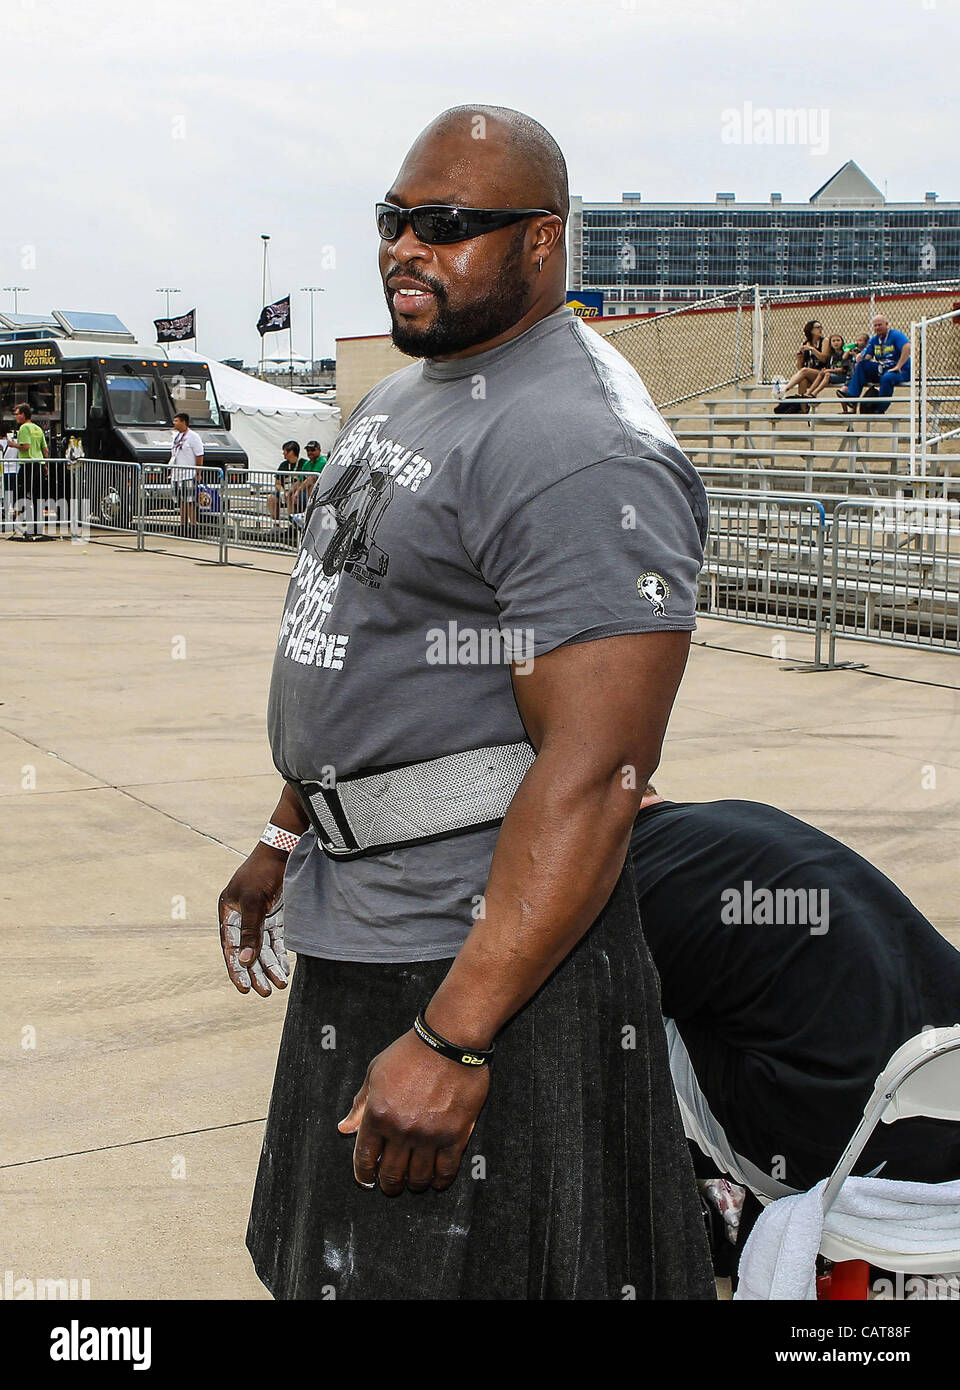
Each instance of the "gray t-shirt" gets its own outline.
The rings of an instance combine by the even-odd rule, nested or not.
[[[618,634],[691,629],[708,515],[704,488],[633,369],[611,345],[564,307],[497,349],[454,361],[418,361],[377,384],[352,412],[315,487],[286,599],[270,690],[268,724],[275,765],[284,777],[327,782],[375,769],[526,739],[512,689],[509,661],[539,656],[567,643]],[[285,880],[287,942],[297,952],[333,959],[397,962],[455,956],[473,925],[500,827],[493,827],[339,863],[325,856],[310,829],[289,857]],[[510,637],[498,647],[497,629]]]

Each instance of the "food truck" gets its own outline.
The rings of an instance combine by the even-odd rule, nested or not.
[[[131,461],[155,467],[170,459],[175,413],[185,411],[204,444],[204,463],[231,473],[247,469],[247,455],[230,432],[230,416],[220,408],[207,364],[166,355],[159,347],[144,349],[115,315],[54,310],[51,316],[0,313],[0,434],[14,427],[14,405],[29,402],[35,421],[46,433],[51,456]]]

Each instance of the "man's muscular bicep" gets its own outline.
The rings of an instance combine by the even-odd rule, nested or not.
[[[649,775],[657,764],[667,723],[686,663],[690,641],[689,631],[621,635],[565,645],[535,659],[525,675],[514,669],[513,686],[518,708],[531,742],[537,750],[562,751],[571,762],[571,771],[585,764],[611,771],[626,763]]]

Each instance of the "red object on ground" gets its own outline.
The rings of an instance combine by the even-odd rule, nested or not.
[[[817,1277],[816,1284],[818,1301],[867,1301],[869,1296],[870,1280],[870,1264],[861,1260],[836,1262],[828,1274]]]

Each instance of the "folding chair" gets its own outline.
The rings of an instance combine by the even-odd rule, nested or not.
[[[843,1185],[880,1121],[889,1124],[906,1117],[933,1117],[960,1122],[960,1024],[947,1028],[927,1029],[901,1045],[880,1074],[860,1122],[825,1187],[822,1199],[825,1216],[833,1206]],[[874,1246],[824,1231],[819,1253],[834,1262],[834,1271],[818,1282],[818,1297],[829,1299],[867,1299],[870,1264],[897,1272],[921,1274],[960,1274],[960,1248],[923,1253],[899,1251],[895,1245]]]

